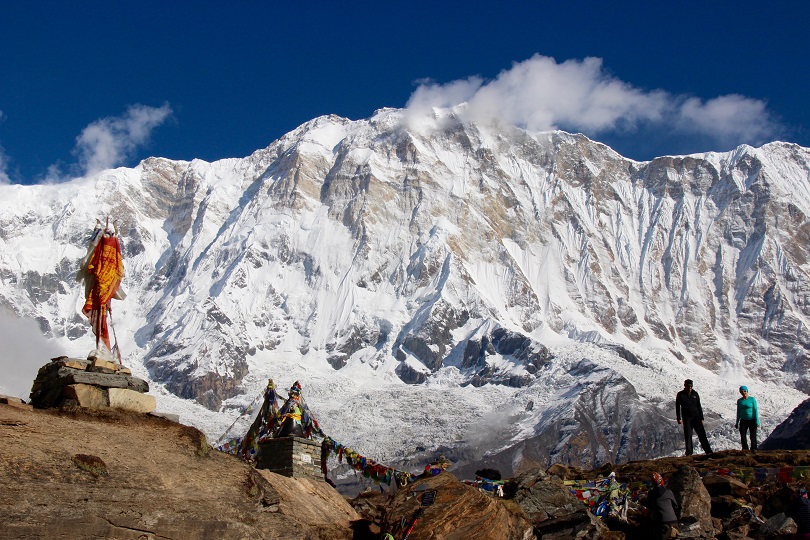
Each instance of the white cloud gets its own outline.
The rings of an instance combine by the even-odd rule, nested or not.
[[[553,58],[537,55],[516,64],[487,83],[477,76],[441,85],[432,82],[421,85],[412,95],[407,106],[410,115],[422,114],[434,107],[447,108],[466,103],[458,112],[467,118],[480,122],[503,122],[536,131],[559,129],[582,132],[591,136],[609,133],[628,133],[636,129],[653,127],[706,136],[724,144],[759,143],[776,133],[778,127],[772,120],[764,102],[738,95],[720,96],[704,102],[697,98],[674,95],[663,90],[646,91],[620,80],[607,72],[599,58],[588,58],[557,63]]]
[[[4,151],[2,147],[0,147],[0,185],[10,183],[10,179],[7,172],[8,168],[8,161]]]
[[[0,148],[0,184],[10,184],[10,179],[8,175],[8,159],[1,145]],[[0,123],[2,123],[5,118],[4,112],[0,111]]]
[[[123,116],[102,118],[86,127],[78,137],[75,150],[85,174],[90,174],[119,165],[139,147],[148,142],[152,130],[162,124],[173,112],[168,103],[158,108],[141,105],[132,105]]]
[[[52,358],[60,355],[58,349],[44,337],[36,322],[31,319],[20,319],[0,311],[0,340],[3,344],[3,351],[0,355],[0,371],[3,375],[0,381],[0,393],[17,397],[27,399],[33,382],[40,367],[48,362]]]
[[[494,118],[538,131],[561,128],[597,132],[616,128],[620,123],[633,124],[640,120],[658,120],[666,109],[666,100],[661,92],[644,93],[606,74],[602,68],[602,60],[595,58],[587,58],[582,61],[569,60],[559,65],[552,58],[536,56],[528,60],[516,64],[509,70],[503,72],[493,81],[483,86],[469,101],[469,114],[478,120]]]
[[[442,86],[432,81],[423,81],[409,99],[407,106],[407,113],[413,117],[429,115],[432,108],[451,108],[472,98],[483,84],[483,79],[476,77],[472,77],[465,80],[453,81]]]
[[[677,127],[684,132],[694,132],[706,134],[722,142],[733,143],[738,140],[747,141],[761,141],[772,135],[777,128],[769,116],[765,102],[734,94],[718,97],[705,102],[695,97],[685,99],[677,110],[678,118]]]

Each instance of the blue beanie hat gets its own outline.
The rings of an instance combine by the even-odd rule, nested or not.
[[[743,392],[748,392],[748,387],[744,385],[742,386],[740,386],[739,391]]]

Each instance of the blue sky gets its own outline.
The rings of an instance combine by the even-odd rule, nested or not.
[[[113,166],[133,166],[147,156],[208,160],[246,156],[314,117],[329,113],[356,119],[369,117],[380,107],[408,107],[415,111],[467,102],[470,119],[502,121],[540,130],[558,128],[581,133],[610,145],[627,157],[643,160],[660,155],[731,149],[741,143],[756,145],[780,139],[810,147],[810,57],[806,30],[810,9],[808,2],[449,2],[251,2],[234,0],[226,2],[46,2],[30,0],[3,3],[0,15],[0,182],[27,183],[63,180]]]

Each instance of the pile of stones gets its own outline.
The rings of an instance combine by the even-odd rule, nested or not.
[[[140,413],[151,413],[155,410],[156,402],[154,396],[147,395],[149,388],[145,380],[132,376],[131,370],[117,363],[97,357],[91,357],[85,360],[62,356],[53,359],[39,370],[30,394],[30,404],[37,408],[48,408],[81,407],[94,409],[111,408]]]

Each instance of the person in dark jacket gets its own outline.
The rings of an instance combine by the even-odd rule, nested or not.
[[[644,504],[649,510],[650,523],[652,528],[652,538],[664,540],[667,540],[673,537],[673,529],[678,522],[677,513],[679,506],[672,491],[664,486],[664,482],[662,476],[657,472],[652,475],[653,488],[648,493]]]
[[[693,388],[693,380],[687,379],[684,383],[684,389],[677,394],[675,406],[676,410],[676,416],[678,423],[683,425],[686,453],[687,456],[692,455],[693,451],[693,444],[692,435],[693,429],[697,435],[702,448],[706,454],[711,454],[712,450],[708,441],[703,424],[704,416],[698,393]]]

